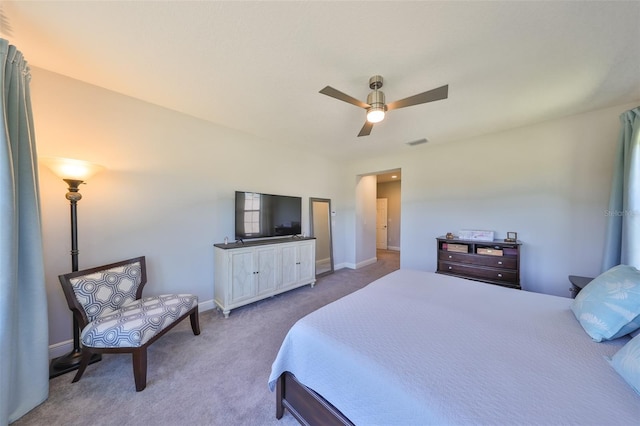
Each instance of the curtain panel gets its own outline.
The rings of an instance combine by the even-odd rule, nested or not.
[[[621,125],[618,142],[618,149],[615,161],[611,195],[608,209],[604,213],[608,218],[605,246],[602,268],[603,272],[619,264],[625,264],[640,268],[640,106],[623,113],[620,117]]]
[[[47,311],[36,150],[29,87],[30,75],[28,66],[21,53],[6,40],[0,39],[0,177],[0,343],[2,350],[0,361],[0,423],[7,424],[13,422],[48,398],[48,335]]]

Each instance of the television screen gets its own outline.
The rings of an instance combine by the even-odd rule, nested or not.
[[[301,197],[275,195],[249,192],[235,191],[235,239],[263,238],[296,235],[301,234],[301,207],[302,201]]]

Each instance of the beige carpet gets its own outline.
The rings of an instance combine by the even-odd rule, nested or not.
[[[275,394],[269,391],[267,382],[272,362],[287,331],[298,319],[328,303],[363,287],[370,282],[399,268],[399,252],[378,251],[378,262],[357,270],[342,269],[319,279],[314,288],[307,286],[232,311],[228,319],[215,309],[200,314],[201,336],[193,336],[188,320],[177,326],[149,348],[148,361],[147,388],[141,392],[135,392],[130,355],[104,355],[102,361],[89,366],[79,383],[71,384],[74,372],[50,380],[50,398],[12,425],[24,425],[277,425],[281,426],[298,425],[297,421],[288,413],[278,422],[275,418]]]

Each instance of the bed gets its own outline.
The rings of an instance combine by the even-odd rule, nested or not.
[[[276,417],[281,418],[286,407],[302,424],[412,425],[435,424],[640,424],[640,397],[607,362],[630,338],[624,337],[597,343],[587,335],[571,310],[572,299],[511,289],[428,272],[402,269],[394,272],[302,318],[289,331],[272,366],[268,387],[276,393]]]

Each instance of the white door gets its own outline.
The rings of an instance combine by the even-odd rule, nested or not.
[[[376,248],[386,250],[387,248],[387,198],[378,198],[377,201],[377,207],[376,230]]]

